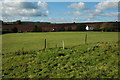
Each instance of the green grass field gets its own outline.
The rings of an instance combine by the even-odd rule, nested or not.
[[[3,53],[10,52],[14,52],[20,49],[24,48],[24,49],[29,51],[30,50],[39,50],[44,48],[44,39],[47,39],[47,48],[55,48],[57,44],[58,47],[62,47],[62,41],[63,39],[65,43],[65,47],[70,47],[82,44],[84,44],[85,35],[87,34],[88,36],[87,43],[104,42],[117,42],[118,40],[118,33],[116,32],[46,32],[44,33],[16,33],[8,34],[4,34],[2,37],[3,45],[2,43],[3,49]]]
[[[5,78],[118,78],[118,61],[119,52],[118,48],[117,43],[109,43],[100,42],[92,44],[75,46],[70,48],[65,48],[64,50],[61,48],[48,49],[44,50],[36,51],[29,51],[29,52],[22,50],[18,52],[10,54],[4,54],[3,56],[2,77]]]
[[[89,78],[118,78],[118,62],[119,62],[118,58],[119,54],[118,45],[118,33],[116,32],[48,32],[46,33],[24,33],[8,34],[2,35],[3,41],[2,65],[2,77],[5,78]],[[44,45],[44,39],[47,39],[48,44],[47,42],[49,48],[47,49],[43,49]],[[84,39],[86,34],[88,35],[88,38],[87,43],[89,44],[84,44]],[[66,41],[65,42],[65,49],[62,48],[62,40]],[[55,47],[57,43],[58,47]]]

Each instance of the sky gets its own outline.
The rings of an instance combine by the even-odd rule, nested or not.
[[[2,20],[6,22],[12,22],[17,20],[26,21],[38,21],[43,22],[60,23],[69,23],[74,22],[78,23],[83,22],[94,22],[111,21],[118,21],[118,14],[120,14],[119,10],[118,9],[118,2],[119,0],[103,0],[99,2],[93,1],[88,1],[82,0],[78,2],[68,1],[69,2],[63,1],[62,2],[60,1],[58,2],[53,0],[51,1],[45,1],[47,0],[42,1],[36,0],[32,1],[18,0],[18,2],[16,2],[13,0],[1,0],[0,5],[0,20]],[[115,2],[113,1],[117,1]]]

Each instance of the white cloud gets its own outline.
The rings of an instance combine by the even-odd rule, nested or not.
[[[45,2],[38,1],[37,5],[41,7],[43,9],[48,9],[48,4]]]
[[[118,7],[118,2],[115,2],[120,0],[113,0],[115,1],[111,0],[106,0],[108,1],[101,2],[96,5],[95,6],[96,9],[95,12],[99,13],[105,10],[113,9],[114,8],[118,8],[119,6]]]
[[[47,14],[51,13],[47,10],[46,13]]]
[[[93,12],[96,14],[101,13],[101,10],[97,9]]]
[[[75,17],[74,17],[70,19],[76,20],[81,18]]]
[[[105,13],[101,14],[101,16],[112,17],[118,17],[119,14],[120,16],[120,12],[112,12],[110,13]]]
[[[87,17],[82,20],[87,21],[100,21],[100,19],[96,17],[91,17],[93,18],[89,17]]]
[[[98,3],[95,7],[98,9],[96,10],[103,10],[115,8],[118,8],[118,3],[117,2],[113,2],[105,1],[106,2],[102,2]]]
[[[23,21],[27,21],[31,20],[27,17],[22,17],[21,21],[22,20]]]
[[[3,0],[3,2],[27,2],[32,0]]]
[[[79,16],[83,14],[79,11],[76,11],[72,12],[66,12],[65,15],[72,15]]]
[[[73,0],[40,0],[40,1],[53,2],[73,2]],[[80,2],[78,1],[85,2],[101,2],[106,0],[74,0],[74,2]],[[37,0],[9,0],[12,1],[30,1],[28,2],[35,1],[39,1]],[[112,2],[116,2],[120,1],[120,0],[109,0]],[[5,1],[3,0],[2,0],[0,1]]]
[[[22,1],[26,1],[24,0],[18,0],[18,2],[14,1],[16,2],[9,2],[12,0],[6,0],[4,1],[3,1],[1,6],[0,7],[2,7],[2,16],[5,17],[10,17],[25,16],[25,17],[28,16],[32,17],[35,16],[33,17],[37,16],[35,17],[40,16],[46,16],[49,12],[47,9],[48,7],[46,2],[41,2],[41,5],[40,2],[34,3],[36,2],[20,2]]]
[[[3,15],[1,20],[11,22],[11,21],[15,21],[18,20],[14,17],[5,17]]]
[[[111,17],[115,16],[117,14],[114,12],[108,13],[104,13],[104,11],[109,10],[115,8],[113,9],[118,9],[118,2],[114,2],[113,0],[106,0],[108,1],[100,2],[96,5],[95,6],[96,9],[92,11],[88,11],[90,12],[89,15],[90,16],[111,16]],[[116,0],[114,1],[119,1],[117,0]],[[112,15],[113,15],[114,16],[112,16]]]
[[[79,3],[72,3],[72,4],[67,7],[69,8],[73,8],[77,10],[85,9],[85,3],[81,2]]]
[[[76,10],[77,11],[69,12],[65,12],[65,15],[72,15],[79,16],[83,14],[79,11],[82,10],[85,12],[89,12],[89,10],[86,10],[85,3],[84,2],[81,2],[77,3],[73,3],[66,7],[71,8],[72,8]]]
[[[62,23],[60,22],[64,23],[72,21],[70,20],[72,19],[62,17],[60,18],[53,18],[49,17],[43,20],[46,21],[44,22],[48,21],[46,22],[58,23]],[[40,19],[42,20],[44,19]]]
[[[52,20],[52,18],[47,18],[50,20]]]
[[[72,13],[75,15],[81,15],[83,14],[78,11],[76,11]]]
[[[2,6],[1,8],[2,4],[0,1],[0,18],[2,15],[1,16],[2,13]]]
[[[84,12],[92,12],[89,10],[84,10]]]
[[[106,0],[109,2],[119,2],[120,0]]]

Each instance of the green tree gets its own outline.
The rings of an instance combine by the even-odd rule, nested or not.
[[[42,27],[35,25],[34,30],[33,28],[33,32],[41,32],[42,31]]]
[[[2,30],[2,34],[9,33],[11,33],[11,30],[9,29],[2,29],[1,32]]]
[[[59,28],[59,31],[65,31],[65,27],[63,26]]]
[[[104,22],[100,28],[102,31],[115,31],[119,28],[118,27],[117,23],[112,23]]]
[[[92,25],[89,26],[94,28],[93,29],[93,30],[98,31],[100,30],[101,24],[94,24]]]
[[[84,24],[78,24],[76,28],[77,31],[85,31],[86,29],[86,25]]]
[[[72,27],[70,27],[72,26],[68,27],[68,31],[72,31]]]
[[[118,23],[110,23],[109,26],[109,31],[115,31],[119,30],[118,27]]]
[[[17,33],[18,31],[17,27],[14,27],[12,30],[13,33]]]
[[[21,20],[17,20],[16,23],[17,24],[21,24],[22,23]]]
[[[4,23],[1,19],[0,21],[0,25],[2,25]]]

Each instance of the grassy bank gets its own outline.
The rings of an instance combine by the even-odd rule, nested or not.
[[[118,78],[118,58],[119,54],[118,47],[118,43],[114,42],[98,42],[96,43],[87,44],[87,45],[82,44],[78,46],[70,47],[65,47],[64,51],[62,48],[55,48],[43,50],[35,51],[29,51],[29,52],[23,49],[11,54],[12,53],[3,53],[3,74],[3,78]]]

